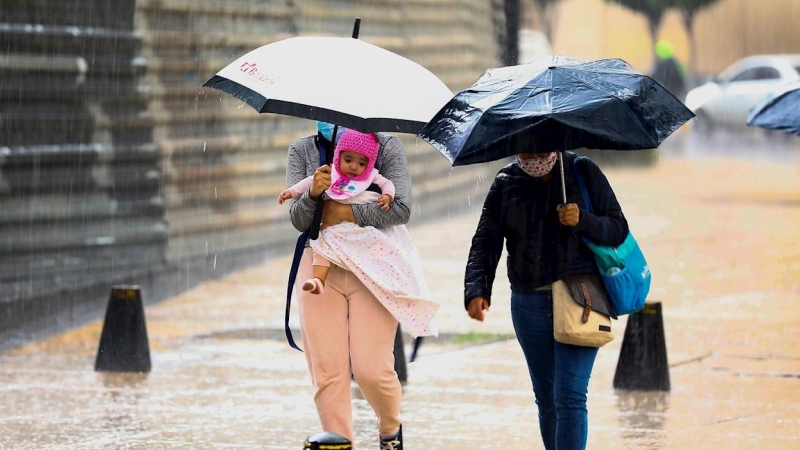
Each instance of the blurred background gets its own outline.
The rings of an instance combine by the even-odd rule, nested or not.
[[[141,284],[149,302],[156,302],[205,282],[288,253],[297,236],[275,198],[285,186],[285,156],[290,141],[316,131],[311,121],[269,114],[259,115],[241,102],[200,85],[223,67],[246,52],[265,44],[296,35],[350,36],[355,16],[363,19],[360,38],[410,58],[438,75],[455,92],[468,86],[487,68],[524,62],[553,53],[582,58],[621,57],[643,73],[652,74],[705,120],[689,123],[666,142],[661,151],[624,156],[594,155],[604,164],[654,164],[662,156],[691,154],[699,138],[723,144],[754,138],[795,151],[797,142],[748,129],[729,105],[750,105],[800,72],[800,60],[790,57],[739,61],[753,55],[800,54],[800,0],[282,0],[3,0],[0,4],[0,325],[1,347],[7,347],[102,316],[112,283]],[[430,145],[409,135],[399,135],[406,146],[416,200],[411,224],[448,217],[481,202],[483,193],[501,163],[454,169]]]

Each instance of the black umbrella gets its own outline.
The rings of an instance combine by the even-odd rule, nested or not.
[[[669,135],[694,116],[680,101],[654,80],[636,71],[621,59],[584,60],[554,55],[527,64],[487,70],[470,88],[460,92],[438,112],[418,134],[448,158],[454,166],[488,162],[521,153],[542,153],[582,148],[623,150],[656,149]],[[562,173],[563,163],[559,157]]]
[[[796,81],[788,85],[778,93],[769,96],[753,109],[748,117],[747,124],[751,126],[756,126],[768,129],[773,129],[800,136],[800,81]]]

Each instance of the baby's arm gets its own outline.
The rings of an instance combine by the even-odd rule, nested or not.
[[[388,179],[377,173],[372,181],[376,184],[381,188],[382,195],[388,195],[392,200],[395,196],[395,189],[394,185],[391,180]]]
[[[309,176],[294,185],[283,191],[279,194],[278,203],[283,204],[287,200],[291,198],[296,198],[302,193],[309,189],[313,183],[313,176]]]
[[[395,191],[394,184],[388,179],[384,177],[378,173],[377,173],[372,181],[381,188],[382,194],[379,198],[377,202],[381,209],[385,211],[389,210],[392,201],[395,195]]]

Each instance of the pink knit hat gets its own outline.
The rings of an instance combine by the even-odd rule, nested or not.
[[[368,158],[367,166],[362,174],[351,179],[355,181],[361,181],[369,178],[372,173],[377,158],[380,145],[375,135],[371,133],[367,134],[348,129],[341,137],[338,142],[334,152],[333,165],[338,171],[341,151],[349,151],[361,154]]]

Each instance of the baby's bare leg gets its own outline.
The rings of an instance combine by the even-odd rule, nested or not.
[[[313,278],[304,282],[303,287],[302,285],[303,290],[310,292],[313,294],[318,294],[322,293],[324,286],[331,264],[327,259],[315,252],[313,254]]]
[[[323,285],[326,280],[330,267],[330,265],[325,266],[323,265],[313,265],[313,274],[314,278],[317,278],[323,282]]]

